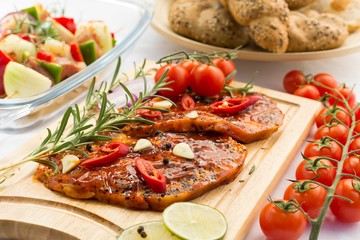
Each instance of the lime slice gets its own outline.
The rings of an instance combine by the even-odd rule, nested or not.
[[[183,239],[200,240],[207,239],[205,240],[216,239],[222,239],[227,231],[227,223],[225,218],[221,212],[216,209],[209,206],[198,204],[186,202],[182,202],[178,203],[175,203],[166,208],[163,213],[163,221],[166,227],[173,233],[179,237]]]
[[[149,222],[138,224],[124,230],[119,237],[118,240],[157,240],[161,239],[168,240],[179,240],[179,239],[166,229],[162,221],[152,221],[154,222]]]

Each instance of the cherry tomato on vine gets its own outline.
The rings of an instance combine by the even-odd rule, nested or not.
[[[360,137],[355,137],[357,138],[354,138],[351,142],[349,146],[349,152],[352,151],[354,152],[352,153],[360,154]]]
[[[320,95],[321,96],[322,96],[326,93],[332,93],[332,91],[331,89],[334,89],[338,87],[338,84],[335,78],[329,74],[325,73],[319,73],[314,76],[313,80],[315,83],[319,83],[325,86],[319,86],[315,84],[314,85],[318,88]],[[327,86],[328,88],[326,88]],[[328,89],[329,87],[330,89]]]
[[[268,239],[285,240],[294,240],[299,238],[304,232],[306,228],[307,221],[303,213],[298,210],[294,209],[286,211],[277,206],[273,203],[269,201],[262,209],[260,213],[259,221],[261,229],[264,234]]]
[[[299,96],[315,100],[319,100],[320,96],[319,90],[313,85],[309,84],[305,84],[296,89],[293,94]]]
[[[201,63],[195,60],[185,60],[180,63],[179,64],[179,65],[187,70],[189,74],[191,73],[192,69],[196,66],[200,64]]]
[[[358,107],[354,109],[354,112],[356,121],[360,120],[360,107]]]
[[[224,73],[225,77],[226,78],[229,74],[233,73],[236,69],[234,62],[231,60],[227,60],[223,58],[216,58],[211,60],[213,64],[217,67]],[[231,83],[235,78],[236,77],[234,77],[230,79],[225,83],[227,84]]]
[[[301,71],[297,70],[292,70],[286,74],[283,80],[283,86],[286,92],[291,93],[291,94],[294,93],[296,89],[305,84],[306,84],[306,78],[304,74]]]
[[[344,161],[343,166],[342,172],[348,174],[355,175],[359,177],[360,177],[360,158],[356,156],[350,156]],[[343,177],[346,178],[350,178],[352,177],[346,176]]]
[[[360,222],[360,188],[359,183],[352,179],[341,179],[338,184],[335,191],[335,195],[341,196],[349,199],[350,202],[346,200],[338,198],[334,198],[331,203],[330,207],[331,211],[339,221],[344,222]]]
[[[345,106],[345,104],[341,101],[343,96],[343,98],[345,98],[348,103],[350,107],[354,107],[356,104],[356,96],[352,89],[349,88],[345,86],[341,86],[337,88],[339,92],[339,94],[335,92],[334,91],[334,95],[337,97],[330,97],[328,100],[329,104],[333,105],[333,104],[337,103],[337,105],[341,106]]]
[[[173,97],[177,97],[180,94],[184,93],[189,84],[189,74],[186,69],[176,64],[167,64],[158,69],[155,76],[155,82],[158,82],[163,75],[165,74],[166,70],[168,70],[166,77],[168,77],[169,78],[165,81],[167,82],[174,81],[165,87],[170,88],[174,91],[163,90],[159,91],[159,94],[169,98]]]
[[[285,200],[296,199],[301,206],[304,211],[312,218],[316,218],[319,214],[324,204],[326,197],[327,192],[325,188],[314,183],[306,182],[304,183],[305,180],[299,180],[299,182],[294,182],[289,185],[286,189],[283,196]]]
[[[355,126],[354,130],[354,134],[360,134],[360,122],[358,122]]]
[[[346,126],[350,127],[351,123],[351,118],[348,112],[343,107],[337,106],[330,106],[329,108],[325,108],[325,107],[321,110],[319,112],[316,116],[315,121],[316,125],[318,128],[326,123],[341,122],[345,124]]]
[[[332,158],[338,161],[340,161],[342,156],[342,148],[339,144],[332,140],[323,138],[312,142],[309,142],[306,146],[304,150],[304,156],[308,158],[316,156],[323,156]]]
[[[197,94],[204,97],[211,97],[216,95],[220,93],[223,88],[225,84],[225,76],[223,72],[218,68],[214,66],[206,64],[200,64],[194,68],[190,74],[190,86],[193,91]]]
[[[319,127],[316,131],[314,135],[315,140],[316,139],[320,139],[326,136],[331,137],[336,140],[343,144],[345,144],[347,140],[348,134],[349,133],[348,128],[341,124],[337,123],[334,123],[330,125],[324,125]]]
[[[311,157],[309,162],[305,160],[301,161],[296,170],[296,179],[299,180],[303,180],[305,179],[310,180],[314,179],[318,182],[325,184],[323,185],[331,186],[335,178],[336,174],[336,169],[333,165],[331,161],[324,159],[318,160],[320,161],[315,162],[316,157]]]

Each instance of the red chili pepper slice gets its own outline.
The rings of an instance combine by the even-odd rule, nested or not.
[[[47,62],[53,62],[54,60],[54,55],[48,52],[42,50],[38,50],[40,51],[37,51],[36,56],[37,59],[46,61]]]
[[[151,120],[160,119],[163,117],[161,112],[156,110],[142,109],[141,109],[137,111],[140,116],[147,119]]]
[[[74,60],[80,62],[84,62],[84,60],[80,49],[78,44],[72,43],[74,44],[70,44],[70,48],[71,54]]]
[[[74,34],[75,34],[76,30],[76,26],[75,22],[73,18],[61,17],[55,17],[57,18],[53,18],[53,19],[67,29]]]
[[[181,102],[181,104],[185,111],[186,110],[193,110],[195,107],[195,102],[192,97],[186,94],[182,97]]]
[[[146,183],[154,192],[158,193],[162,193],[166,192],[166,180],[165,176],[154,168],[150,162],[143,159],[139,157],[135,157],[135,164],[136,168],[140,173]]]
[[[210,106],[214,113],[219,114],[236,114],[241,111],[256,103],[257,101],[261,99],[261,97],[257,95],[252,95],[254,96],[250,96],[239,98],[233,98],[213,103]]]
[[[119,158],[124,156],[128,154],[130,151],[129,147],[125,144],[120,142],[112,142],[98,149],[99,154],[103,153],[107,154],[105,155],[85,160],[79,165],[90,168],[96,167],[111,163]]]

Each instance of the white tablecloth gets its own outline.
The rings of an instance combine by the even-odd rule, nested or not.
[[[259,72],[255,81],[256,85],[276,90],[283,91],[282,84],[282,79],[287,72],[294,69],[299,69],[307,73],[315,74],[321,72],[332,74],[336,78],[338,82],[343,82],[350,86],[359,83],[360,77],[360,52],[349,55],[323,60],[287,62],[266,62],[237,60],[236,63],[238,71],[237,80],[247,82],[257,70]],[[156,32],[150,27],[139,40],[132,50],[132,54],[125,60],[125,68],[131,69],[133,63],[141,61],[145,58],[155,60],[167,55],[185,49],[177,44],[173,43]],[[343,239],[360,239],[360,224],[342,224],[334,220],[330,214],[324,225],[319,239]],[[10,152],[19,150],[19,146],[29,140],[40,131],[48,126],[37,126],[30,131],[22,133],[0,133],[0,158]],[[285,189],[289,183],[286,179],[294,179],[295,169],[301,159],[300,152],[304,149],[302,148],[293,160],[293,162],[272,194],[272,198],[281,198]],[[260,239],[264,239],[264,235],[261,232],[258,222],[258,218],[256,218],[246,238],[250,240]],[[356,85],[355,91],[360,101],[360,86]],[[306,233],[301,239],[307,239],[309,228]]]

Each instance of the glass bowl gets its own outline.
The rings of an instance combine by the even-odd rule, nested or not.
[[[0,99],[0,131],[24,130],[29,129],[35,124],[39,124],[53,117],[66,108],[86,95],[88,83],[95,76],[99,81],[110,77],[115,69],[117,59],[121,56],[123,61],[129,53],[131,48],[149,25],[153,14],[154,0],[62,0],[24,0],[20,1],[10,0],[2,0],[0,12],[1,17],[11,12],[28,7],[32,6],[36,3],[41,3],[46,10],[57,9],[64,12],[65,16],[74,18],[76,23],[87,20],[103,20],[115,35],[116,43],[115,47],[91,64],[76,74],[53,86],[48,90],[37,95],[25,98],[9,99]]]

